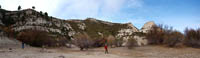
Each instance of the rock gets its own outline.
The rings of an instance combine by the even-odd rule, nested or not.
[[[61,58],[65,58],[65,56],[61,55],[57,57]]]
[[[79,29],[84,30],[85,30],[86,26],[84,23],[79,23],[78,25]]]
[[[146,22],[143,26],[140,31],[141,32],[147,33],[148,31],[152,29],[152,27],[156,25],[153,21],[148,21],[150,22]]]
[[[129,22],[130,23],[126,23],[129,28],[133,30],[132,31],[136,32],[140,32],[139,31],[133,24]]]
[[[138,46],[143,46],[148,44],[148,40],[146,39],[145,38],[145,37],[138,36],[134,36],[135,40],[136,39]]]

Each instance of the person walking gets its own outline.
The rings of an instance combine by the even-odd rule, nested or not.
[[[108,49],[107,42],[104,47],[105,51],[105,54],[108,54]]]

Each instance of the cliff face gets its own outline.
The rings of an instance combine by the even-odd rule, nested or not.
[[[41,12],[37,12],[37,11],[31,9],[27,9],[18,11],[9,11],[1,9],[0,10],[0,24],[1,28],[0,28],[2,31],[6,31],[6,28],[13,31],[15,36],[19,34],[19,33],[24,31],[25,30],[29,29],[33,30],[39,30],[47,32],[56,38],[69,39],[73,39],[73,37],[76,33],[80,33],[84,32],[88,34],[91,38],[99,38],[106,37],[110,35],[112,35],[117,39],[123,39],[123,42],[126,43],[127,41],[127,39],[129,39],[133,37],[139,33],[141,33],[137,28],[130,23],[120,24],[122,23],[113,23],[99,20],[92,18],[88,18],[84,20],[74,20],[76,19],[70,20],[64,20],[56,18],[46,15]],[[59,44],[59,39],[57,39],[58,43],[56,44]],[[138,43],[140,43],[141,40],[138,40]]]

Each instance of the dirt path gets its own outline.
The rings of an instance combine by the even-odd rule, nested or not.
[[[55,48],[51,49],[43,50],[40,48],[30,48],[22,49],[18,48],[10,50],[3,48],[5,49],[0,49],[0,58],[200,58],[200,49],[190,48],[168,48],[160,46],[144,46],[142,47],[137,47],[133,49],[130,50],[124,47],[114,48],[109,48],[109,54],[104,54],[104,49],[102,48],[98,48],[90,49],[87,51],[81,51],[77,48]]]

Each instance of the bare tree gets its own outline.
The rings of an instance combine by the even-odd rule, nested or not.
[[[79,33],[74,36],[74,41],[73,39],[74,44],[80,48],[80,50],[84,50],[84,49],[88,50],[88,49],[92,44],[91,38],[86,34],[88,33]]]
[[[184,39],[184,35],[181,33],[175,30],[172,29],[174,28],[164,25],[166,26],[162,25],[158,25],[160,26],[155,26],[151,29],[153,30],[149,30],[151,31],[146,34],[146,38],[148,39],[149,44],[154,44],[158,45],[163,44],[168,46],[169,47],[176,47],[181,46],[182,43]]]
[[[111,35],[110,34],[107,38],[107,42],[109,46],[114,47],[114,46],[116,43],[115,37]]]
[[[171,32],[167,34],[165,34],[164,39],[164,44],[165,44],[169,47],[181,47],[183,43],[184,37],[185,36],[181,33],[177,31],[172,31],[174,32]]]
[[[200,48],[200,28],[196,30],[194,29],[190,29],[186,28],[185,31],[185,38],[187,39],[184,40],[184,44],[186,44],[186,45],[191,47]]]
[[[50,37],[47,32],[38,30],[28,30],[30,29],[26,30],[22,32],[21,32],[17,35],[17,39],[23,42],[32,46],[42,47],[43,46],[55,46],[55,41],[54,43],[55,40]]]

